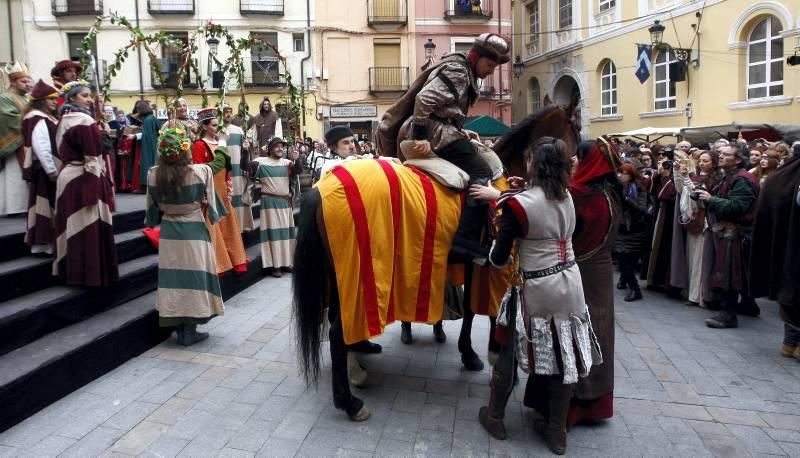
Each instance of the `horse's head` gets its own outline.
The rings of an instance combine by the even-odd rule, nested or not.
[[[553,105],[548,96],[544,96],[544,107],[530,115],[516,125],[494,145],[494,149],[500,158],[509,174],[513,176],[525,176],[526,172],[525,152],[528,147],[539,138],[547,136],[562,139],[567,145],[570,151],[574,154],[577,150],[581,137],[581,117],[579,107],[580,99],[575,99],[569,104],[565,106]]]

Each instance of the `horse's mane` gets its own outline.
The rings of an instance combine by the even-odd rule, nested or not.
[[[531,133],[531,127],[543,117],[554,110],[561,108],[557,105],[550,105],[541,108],[529,115],[511,128],[511,130],[504,135],[494,144],[493,149],[500,157],[504,162],[509,152],[508,149],[517,150],[523,150],[528,147]]]

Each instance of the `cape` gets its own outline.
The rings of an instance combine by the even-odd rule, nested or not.
[[[22,145],[23,140],[21,130],[21,124],[22,112],[28,100],[23,96],[20,96],[10,93],[0,94],[0,160],[16,153]]]

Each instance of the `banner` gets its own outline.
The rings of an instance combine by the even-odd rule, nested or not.
[[[637,51],[637,66],[635,74],[641,83],[644,84],[650,77],[652,67],[651,58],[652,46],[648,45],[639,44]]]

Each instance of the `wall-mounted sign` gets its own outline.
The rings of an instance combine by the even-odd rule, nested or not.
[[[377,117],[377,105],[345,105],[343,106],[330,106],[330,117],[333,118],[368,117]]]

